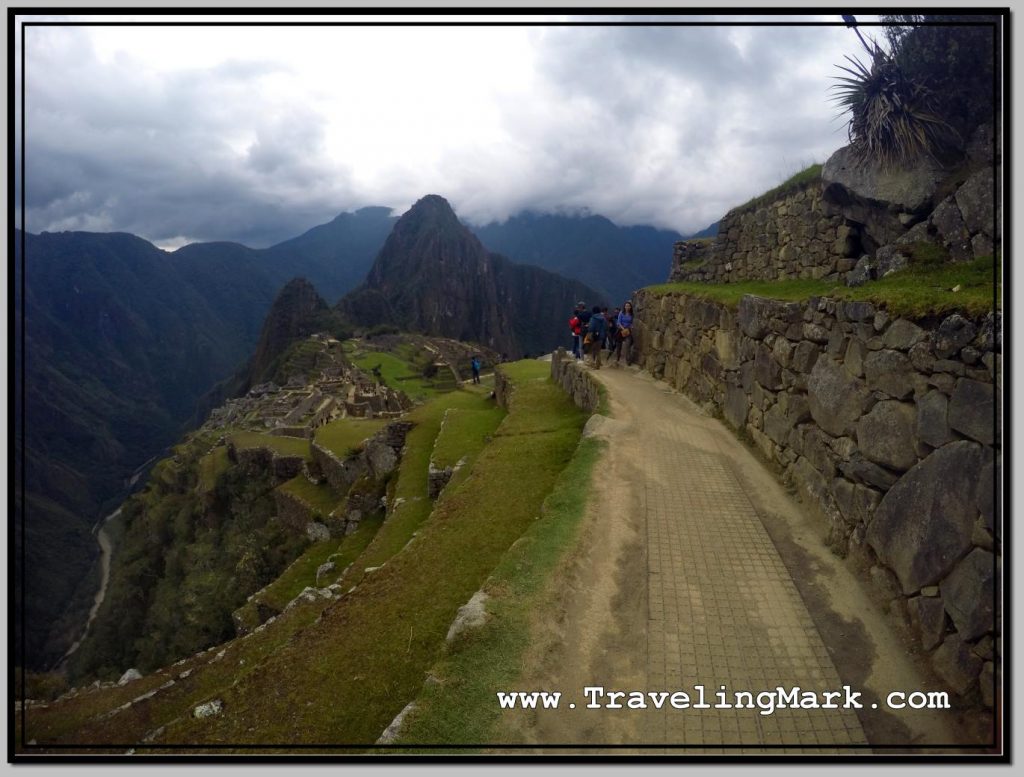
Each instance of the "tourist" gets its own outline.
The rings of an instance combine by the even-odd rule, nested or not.
[[[587,334],[585,340],[585,344],[593,359],[593,365],[596,369],[600,369],[600,355],[602,347],[602,343],[606,332],[606,321],[604,317],[601,313],[600,307],[595,305],[592,310],[587,326]]]
[[[472,381],[475,385],[480,383],[480,376],[481,362],[478,355],[474,355],[471,360],[472,377]]]
[[[572,353],[577,360],[582,359],[582,350],[581,346],[583,325],[580,313],[585,307],[584,302],[579,302],[576,307],[569,321],[569,327],[573,338]]]
[[[614,351],[618,341],[618,328],[617,319],[621,309],[617,307],[614,311],[606,314],[607,331],[606,342],[606,347],[609,352],[609,356]]]
[[[631,301],[626,301],[617,319],[618,341],[615,349],[616,363],[621,361],[621,354],[623,342],[627,344],[627,355],[626,362],[627,366],[631,363],[634,340],[632,330],[634,321],[633,308]]]

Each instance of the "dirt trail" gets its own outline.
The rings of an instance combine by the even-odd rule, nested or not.
[[[595,473],[581,544],[553,583],[551,602],[538,613],[522,690],[562,691],[560,709],[509,713],[506,722],[517,742],[576,745],[635,744],[644,752],[787,752],[870,752],[867,745],[949,744],[958,741],[951,712],[886,710],[885,700],[890,691],[940,690],[918,671],[881,612],[849,569],[823,546],[823,528],[729,430],[670,388],[637,371],[606,367],[595,373],[608,389],[612,418],[607,452]],[[849,686],[861,696],[862,710],[784,709],[765,716],[757,709],[586,709],[585,686],[602,686],[607,690],[688,692],[695,703],[697,683],[705,687],[708,704],[723,684],[729,693],[794,687],[821,692]],[[661,750],[658,745],[688,745],[688,749]],[[714,746],[745,745],[742,751]]]
[[[110,565],[112,550],[112,544],[106,530],[106,523],[120,515],[121,511],[120,507],[108,516],[99,524],[97,532],[97,540],[100,550],[101,581],[88,615],[86,623],[79,638],[74,642],[61,659],[61,665],[78,649],[85,638],[92,623],[95,618],[104,599],[109,580]]]

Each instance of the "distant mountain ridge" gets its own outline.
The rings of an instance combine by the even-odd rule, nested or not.
[[[668,276],[674,243],[684,238],[678,232],[646,226],[620,227],[601,215],[569,216],[525,211],[504,221],[471,228],[487,248],[516,262],[535,265],[583,281],[615,305],[620,305],[639,288],[664,281]]]
[[[565,341],[565,322],[578,299],[604,303],[603,295],[581,283],[532,266],[517,264],[487,251],[479,239],[458,219],[447,200],[437,195],[429,195],[419,200],[400,218],[370,270],[365,283],[340,301],[338,308],[352,325],[369,327],[389,323],[405,330],[481,343],[513,358],[529,353],[537,354]]]

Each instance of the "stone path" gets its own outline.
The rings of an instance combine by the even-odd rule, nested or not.
[[[873,599],[856,572],[826,549],[822,519],[806,511],[731,430],[663,383],[633,369],[606,366],[593,373],[608,389],[611,418],[593,427],[608,443],[594,474],[579,542],[554,579],[552,599],[534,616],[531,647],[524,660],[523,687],[560,691],[575,707],[506,716],[512,742],[565,745],[565,752],[660,754],[805,754],[919,752],[922,745],[953,753],[962,736],[956,710],[891,710],[883,703],[890,691],[943,690],[930,675],[922,674],[883,607]],[[731,704],[741,690],[753,694],[754,707],[706,708],[589,709],[583,688],[600,685],[609,690],[683,691],[695,702],[701,685],[706,703],[714,705],[722,685]],[[838,692],[850,685],[863,709],[827,708],[786,708],[762,715],[757,695],[781,687],[787,691]]]
[[[718,440],[720,430],[712,420],[689,412],[678,402],[661,424],[645,428],[645,496],[648,560],[648,681],[652,689],[705,685],[709,704],[715,702],[714,693],[725,686],[730,701],[735,690],[758,692],[779,687],[818,691],[841,690],[843,685],[827,650],[781,558]],[[763,716],[758,709],[712,709],[650,716],[653,740],[694,744],[761,744],[839,747],[868,743],[854,710],[786,709]],[[633,380],[627,390],[630,400],[642,402],[656,387]],[[624,374],[602,369],[604,380],[618,389]]]

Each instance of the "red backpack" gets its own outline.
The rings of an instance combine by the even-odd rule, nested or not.
[[[580,319],[574,315],[569,321],[569,326],[571,330],[574,335],[580,335],[582,330],[582,325]]]

